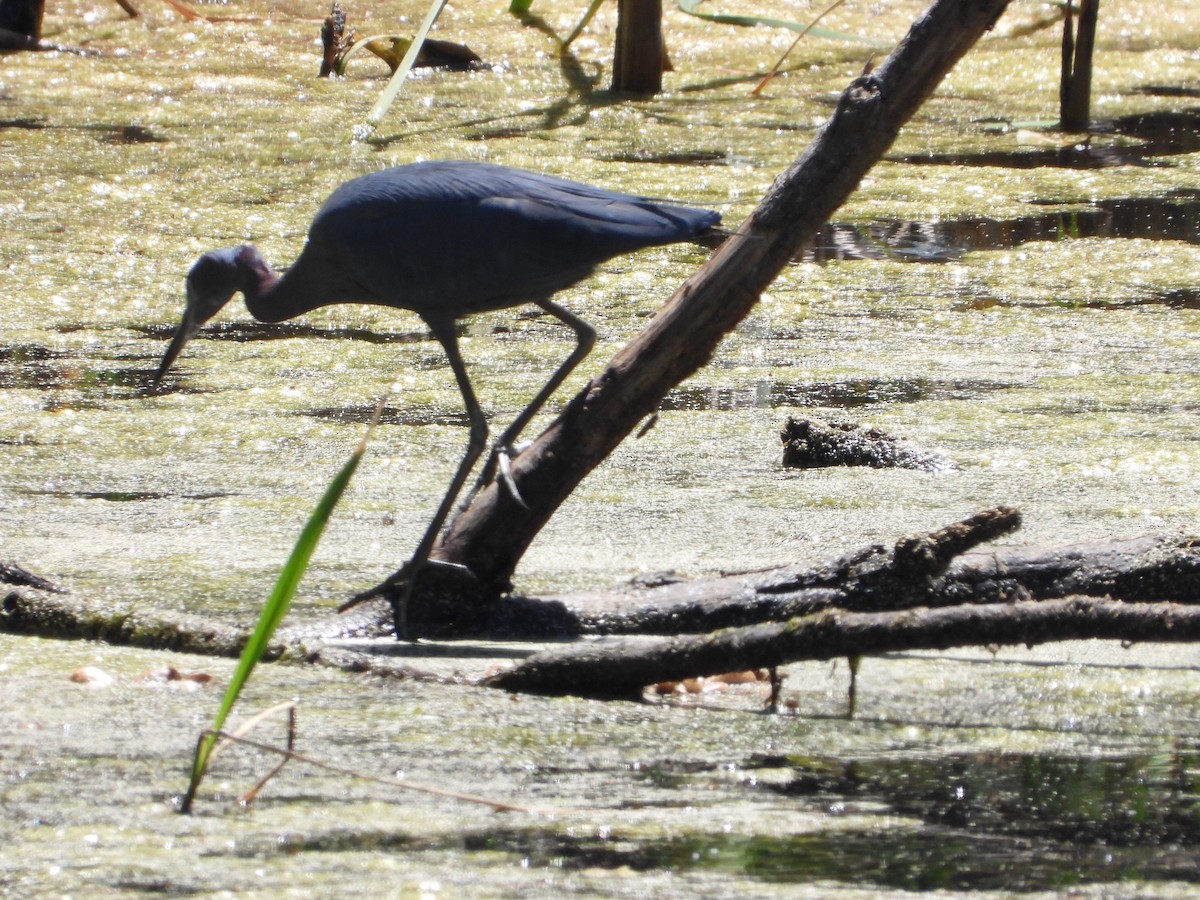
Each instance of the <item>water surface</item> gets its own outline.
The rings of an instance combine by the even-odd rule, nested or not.
[[[757,98],[748,91],[793,37],[712,25],[667,11],[673,71],[663,97],[633,103],[604,95],[613,13],[602,14],[564,64],[538,29],[518,27],[499,6],[457,6],[443,15],[438,36],[468,42],[491,66],[475,73],[424,73],[410,84],[373,143],[350,140],[383,86],[384,67],[361,57],[344,80],[315,79],[321,3],[204,6],[224,23],[186,23],[160,5],[131,23],[112,6],[51,9],[46,36],[103,51],[95,58],[50,54],[0,57],[0,490],[5,512],[2,555],[97,600],[246,621],[255,613],[314,501],[360,437],[366,409],[396,384],[383,425],[303,584],[296,614],[315,617],[398,567],[419,537],[466,440],[460,398],[438,350],[414,316],[357,306],[318,312],[283,330],[255,328],[235,302],[189,347],[161,397],[143,391],[183,306],[183,275],[201,251],[252,240],[279,267],[296,257],[313,211],[334,186],[357,174],[420,159],[469,158],[525,167],[717,209],[735,226],[804,144],[869,54],[861,45],[803,42],[788,73]],[[243,770],[230,769],[197,820],[170,814],[195,730],[211,716],[216,692],[154,691],[132,685],[160,657],[89,646],[3,639],[3,708],[6,859],[0,882],[24,891],[286,889],[302,877],[316,894],[355,871],[375,889],[500,895],[571,889],[614,895],[756,896],[795,889],[1097,890],[1120,879],[1163,893],[1194,878],[1194,848],[1195,652],[1179,647],[1141,657],[1098,654],[867,661],[860,722],[844,723],[844,670],[798,666],[788,682],[799,716],[759,717],[756,698],[728,712],[499,698],[468,688],[350,684],[341,676],[275,668],[248,704],[304,695],[306,745],[372,768],[402,767],[420,779],[576,811],[497,824],[492,814],[309,774],[290,780],[261,811],[233,812]],[[827,244],[785,272],[707,368],[666,398],[657,426],[593,473],[534,544],[516,575],[523,592],[601,587],[663,569],[693,574],[805,560],[946,523],[1000,502],[1023,508],[1022,542],[1081,540],[1197,526],[1200,405],[1195,98],[1183,90],[1200,78],[1200,17],[1182,0],[1147,16],[1143,4],[1117,0],[1104,6],[1091,145],[1041,130],[1056,110],[1056,29],[1011,36],[1038,13],[1022,3],[953,74],[843,210]],[[599,327],[599,346],[561,393],[567,398],[643,325],[706,252],[679,246],[616,261],[560,299]],[[488,415],[502,428],[571,347],[570,334],[542,318],[511,311],[471,319],[462,344]],[[955,471],[783,470],[777,431],[790,413],[856,419],[948,456]],[[902,34],[919,3],[841,10],[831,24],[889,40]],[[1088,836],[1076,853],[1019,784],[1078,784],[1079,803],[1045,813]],[[347,11],[364,33],[411,30],[422,9],[391,2]],[[967,785],[986,799],[936,821],[933,784]],[[62,680],[88,662],[116,671],[117,687],[89,691]],[[1159,809],[1165,825],[1122,833],[1109,821],[1130,809]],[[539,0],[533,11],[564,34],[582,10]],[[730,4],[724,10],[798,17],[804,10]],[[1021,847],[1053,846],[1036,865]]]

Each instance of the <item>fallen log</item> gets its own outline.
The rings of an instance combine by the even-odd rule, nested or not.
[[[532,640],[587,636],[694,634],[788,619],[832,608],[863,612],[1057,598],[1073,595],[1110,596],[1122,600],[1194,603],[1200,598],[1200,548],[1192,536],[1163,534],[1062,545],[981,549],[980,545],[1013,531],[1021,522],[1017,510],[999,506],[935,531],[902,538],[892,546],[869,545],[818,566],[785,566],[694,580],[662,576],[652,583],[639,581],[611,590],[566,593],[537,598],[512,596],[477,610],[478,617],[458,619],[455,637],[495,637]],[[376,600],[377,608],[362,607],[350,631],[357,634],[377,634],[390,609]]]
[[[531,657],[516,668],[482,681],[487,686],[540,693],[630,698],[648,684],[747,669],[769,668],[788,662],[906,650],[1096,638],[1136,641],[1200,640],[1200,541],[1179,534],[1044,547],[979,548],[979,544],[1012,531],[1021,521],[1016,510],[1001,506],[932,532],[905,537],[889,547],[874,544],[817,567],[790,566],[701,580],[627,586],[618,591],[503,600],[476,626],[479,635],[545,640],[598,635],[677,635],[668,641],[653,639],[577,643],[565,650]],[[10,584],[0,602],[0,632],[88,640],[217,656],[237,656],[249,631],[186,616],[158,616],[87,602],[38,577],[35,587],[21,568],[9,565],[0,572]],[[366,607],[350,615],[281,630],[266,657],[387,675],[427,677],[364,646],[357,649],[326,645],[328,641],[371,632],[379,620]],[[386,616],[390,607],[380,599],[375,615]]]
[[[78,598],[52,586],[45,588],[29,585],[11,585],[0,598],[0,631],[52,639],[94,640],[115,645],[200,654],[210,656],[237,657],[245,644],[249,633],[247,629],[221,625],[200,617],[183,615],[161,616]],[[275,644],[268,650],[267,659],[275,659],[284,652],[284,646]]]
[[[569,695],[601,699],[640,700],[645,688],[652,684],[795,663],[921,649],[939,649],[980,644],[1032,646],[1050,641],[1106,638],[1130,642],[1200,640],[1200,607],[1169,603],[1129,603],[1103,598],[1075,596],[1052,601],[1026,601],[869,613],[832,609],[780,623],[722,630],[712,634],[656,641],[626,638],[584,643],[537,654],[509,669],[482,679],[480,684],[509,691],[558,696]]]

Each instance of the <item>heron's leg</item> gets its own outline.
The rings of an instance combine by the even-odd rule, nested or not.
[[[455,473],[449,487],[407,566],[408,574],[407,582],[395,613],[397,637],[404,639],[406,630],[406,611],[419,571],[427,562],[445,521],[468,476],[485,448],[488,432],[487,422],[473,391],[458,345],[454,319],[425,319],[433,335],[443,347],[463,398],[470,425],[468,445]]]
[[[489,458],[468,496],[468,502],[494,475],[501,457],[509,455],[513,444],[528,424],[567,377],[590,352],[595,344],[596,330],[587,322],[550,300],[538,300],[533,302],[571,328],[576,334],[576,347],[558,368],[535,397],[505,430],[496,442]],[[509,487],[516,498],[520,499],[515,486],[509,481]]]

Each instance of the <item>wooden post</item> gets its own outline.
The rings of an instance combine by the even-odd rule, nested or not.
[[[665,57],[665,45],[662,30],[662,0],[618,0],[618,14],[611,89],[615,92],[652,95],[661,91]]]
[[[1062,45],[1062,67],[1060,87],[1060,127],[1063,131],[1074,132],[1086,131],[1090,124],[1090,101],[1095,35],[1097,26],[1099,0],[1079,0],[1078,29],[1074,27],[1071,3],[1067,4],[1064,11],[1064,29]]]
[[[44,8],[44,0],[0,0],[0,30],[25,36],[35,43],[40,40]]]

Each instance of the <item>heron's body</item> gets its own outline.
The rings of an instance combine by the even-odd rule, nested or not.
[[[246,300],[251,314],[264,322],[282,321],[328,304],[361,302],[411,310],[423,318],[454,318],[546,299],[588,276],[600,262],[637,249],[687,240],[715,224],[720,217],[709,210],[667,207],[604,189],[516,169],[479,163],[431,162],[378,171],[349,181],[334,191],[315,215],[301,256],[273,288]]]
[[[668,206],[583,184],[501,166],[464,162],[431,162],[386,169],[351,180],[334,191],[315,215],[302,254],[280,278],[250,245],[205,253],[188,273],[188,309],[153,381],[157,384],[189,338],[240,290],[251,314],[263,322],[279,322],[330,304],[363,303],[410,310],[422,317],[445,350],[466,404],[472,427],[468,449],[449,490],[414,557],[415,566],[422,565],[461,486],[482,451],[488,430],[459,353],[453,323],[462,316],[534,302],[576,331],[578,345],[530,405],[502,435],[501,448],[511,442],[593,344],[594,334],[589,325],[549,300],[557,292],[587,277],[601,261],[639,249],[690,240],[718,223],[719,215],[708,210]]]

